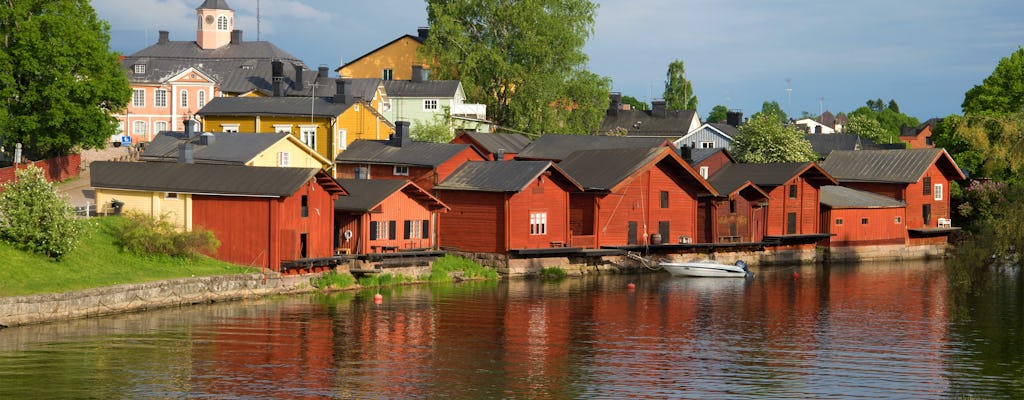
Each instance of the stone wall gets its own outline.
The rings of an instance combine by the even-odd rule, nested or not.
[[[282,277],[276,273],[265,275],[257,273],[253,274],[201,277],[114,286],[67,293],[62,293],[0,298],[0,327],[5,327],[150,309],[238,299],[274,294],[307,292],[314,290],[309,284],[309,276]]]

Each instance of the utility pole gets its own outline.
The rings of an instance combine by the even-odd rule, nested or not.
[[[261,34],[260,25],[261,21],[260,6],[260,0],[257,0],[257,41],[261,41]]]
[[[792,118],[791,100],[791,94],[792,90],[791,85],[791,79],[787,78],[786,81],[787,86],[786,90],[787,94],[787,109],[786,111],[788,115]]]

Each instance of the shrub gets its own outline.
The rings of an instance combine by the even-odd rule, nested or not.
[[[158,219],[138,212],[128,212],[119,217],[123,220],[113,226],[113,234],[119,245],[125,250],[136,254],[145,255],[161,254],[179,257],[194,257],[204,252],[210,253],[215,252],[220,243],[211,232],[200,227],[194,227],[192,231],[178,231],[165,215]]]
[[[75,248],[82,230],[81,222],[77,218],[68,198],[58,194],[53,184],[46,180],[40,168],[31,165],[27,168],[16,172],[16,180],[3,185],[4,190],[0,195],[0,238],[20,249],[46,255],[59,260]]]
[[[460,272],[462,278],[474,278],[495,279],[499,278],[497,272],[492,269],[487,268],[471,260],[461,257],[450,255],[446,255],[437,259],[433,264],[431,271],[430,280],[435,282],[450,281],[452,280],[451,272]]]
[[[350,274],[346,273],[342,274],[335,271],[331,271],[318,277],[311,278],[311,285],[319,289],[336,288],[342,289],[347,288],[355,284],[356,282],[355,278]]]

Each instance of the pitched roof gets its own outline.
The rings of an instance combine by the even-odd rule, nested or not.
[[[523,190],[546,171],[552,169],[567,177],[560,169],[556,167],[549,161],[470,161],[463,164],[435,188],[441,190],[455,190],[489,192],[518,192]]]
[[[336,158],[336,162],[353,164],[358,163],[392,165],[420,166],[435,167],[450,159],[471,146],[466,144],[436,143],[414,141],[402,146],[393,145],[390,141],[378,140],[367,140],[359,139],[354,141]]]
[[[227,4],[226,0],[205,0],[203,4],[196,9],[215,9],[228,10],[232,10]]]
[[[934,129],[936,125],[942,121],[942,118],[931,118],[915,127],[901,126],[900,136],[904,136],[909,137],[917,136],[923,132],[927,128]]]
[[[300,97],[304,97],[308,100],[311,95],[324,98],[332,98],[337,92],[338,81],[347,81],[350,85],[349,90],[353,97],[362,99],[368,102],[372,101],[375,97],[378,89],[382,83],[382,79],[372,78],[341,78],[321,76],[317,75],[309,84],[304,84],[301,90],[293,89],[286,92],[284,96]],[[272,95],[272,91],[262,91],[268,95]],[[309,81],[311,78],[304,77],[304,80]]]
[[[280,141],[285,139],[290,134],[282,133],[250,134],[209,132],[202,134],[212,136],[214,140],[210,145],[203,145],[199,134],[192,138],[188,138],[185,132],[178,132],[166,131],[159,134],[147,145],[145,151],[139,156],[142,161],[177,161],[180,143],[193,143],[193,158],[196,163],[227,164],[236,164],[241,165],[250,161],[258,155]]]
[[[836,184],[835,180],[813,162],[790,162],[788,163],[754,163],[726,164],[709,179],[715,181],[716,188],[720,185],[725,188],[738,187],[745,181],[749,181],[763,188],[779,186],[784,184],[793,178],[803,174],[808,171],[812,171],[818,175],[818,180],[822,180],[828,184]]]
[[[516,158],[525,159],[533,159],[559,161],[564,159],[574,152],[581,150],[616,149],[625,148],[652,148],[665,146],[667,142],[664,138],[649,138],[591,135],[571,135],[549,134],[535,139],[518,154]]]
[[[814,151],[823,158],[827,156],[830,152],[837,150],[861,150],[861,139],[859,135],[853,134],[845,134],[837,133],[835,134],[807,134],[804,136],[810,143]]]
[[[357,179],[338,179],[338,184],[347,192],[349,196],[341,196],[335,202],[335,209],[342,211],[368,212],[374,209],[391,195],[399,191],[404,191],[413,199],[427,204],[427,208],[431,210],[438,210],[448,208],[442,202],[408,180],[401,180],[383,179],[379,180]]]
[[[820,204],[833,208],[895,208],[907,206],[904,202],[885,196],[873,193],[835,185],[827,185],[820,188]]]
[[[314,115],[320,117],[335,117],[341,114],[357,101],[351,103],[335,103],[332,98],[318,97],[313,99],[301,97],[217,97],[212,100],[196,113],[200,115],[263,115],[304,116]]]
[[[681,148],[680,151],[685,161],[686,161],[692,166],[706,160],[717,153],[723,153],[731,162],[735,163],[736,161],[725,148],[687,148],[689,151],[689,157],[684,156],[685,150]]]
[[[957,179],[965,179],[955,162],[943,149],[932,148],[926,149],[878,150],[844,151],[833,151],[820,165],[839,182],[915,183],[920,179],[932,164],[937,163],[944,173]]]
[[[326,175],[322,170],[315,168],[296,168],[254,167],[234,165],[170,163],[160,162],[125,162],[97,161],[90,164],[91,186],[98,188],[202,194],[247,196],[256,197],[285,197],[294,194],[301,186],[320,173]]]
[[[735,193],[747,190],[753,191],[764,198],[769,198],[768,194],[758,186],[748,180],[736,179],[715,179],[715,176],[710,177],[707,182],[718,192],[720,197],[729,197]]]
[[[692,121],[696,118],[696,110],[674,110],[664,111],[664,116],[652,110],[643,110],[631,109],[629,110],[609,110],[602,122],[599,132],[605,133],[612,132],[620,128],[627,130],[627,136],[682,137],[689,132]]]
[[[454,98],[456,95],[461,84],[460,80],[429,80],[423,81],[399,80],[384,81],[385,89],[389,96],[393,98],[414,97],[414,98],[425,97]]]
[[[735,138],[740,133],[737,127],[734,126],[727,123],[707,123],[707,125],[732,138]]]
[[[460,136],[464,136],[480,146],[486,152],[493,154],[502,149],[505,153],[518,153],[531,143],[530,139],[521,134],[513,133],[495,133],[468,131],[460,134]]]
[[[676,159],[674,150],[666,147],[654,148],[628,148],[597,150],[584,150],[575,152],[557,165],[586,190],[610,191],[650,163],[670,158]],[[718,194],[684,162],[680,159],[678,165],[683,169],[687,171],[686,175],[713,194]]]

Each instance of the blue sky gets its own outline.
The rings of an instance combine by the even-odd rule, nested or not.
[[[612,78],[614,90],[646,101],[662,96],[667,65],[674,59],[683,60],[699,101],[698,110],[702,120],[717,103],[741,110],[748,116],[759,110],[763,101],[776,101],[794,117],[806,111],[817,115],[821,109],[850,112],[872,98],[895,99],[903,112],[923,120],[960,112],[964,93],[990,74],[998,62],[1024,44],[1024,0],[963,1],[882,1],[782,0],[773,2],[725,0],[600,0],[594,34],[585,47],[591,71]],[[338,0],[260,0],[260,37],[293,54],[314,68],[324,64],[332,69],[404,34],[415,34],[417,27],[426,25],[425,1],[419,0],[392,0],[385,2]],[[155,43],[158,30],[169,30],[172,40],[195,40],[194,14],[201,0],[92,0],[99,16],[111,23],[111,47],[126,55]],[[226,0],[236,12],[236,28],[244,30],[245,40],[256,40],[256,0]],[[787,79],[792,90],[787,97]]]

